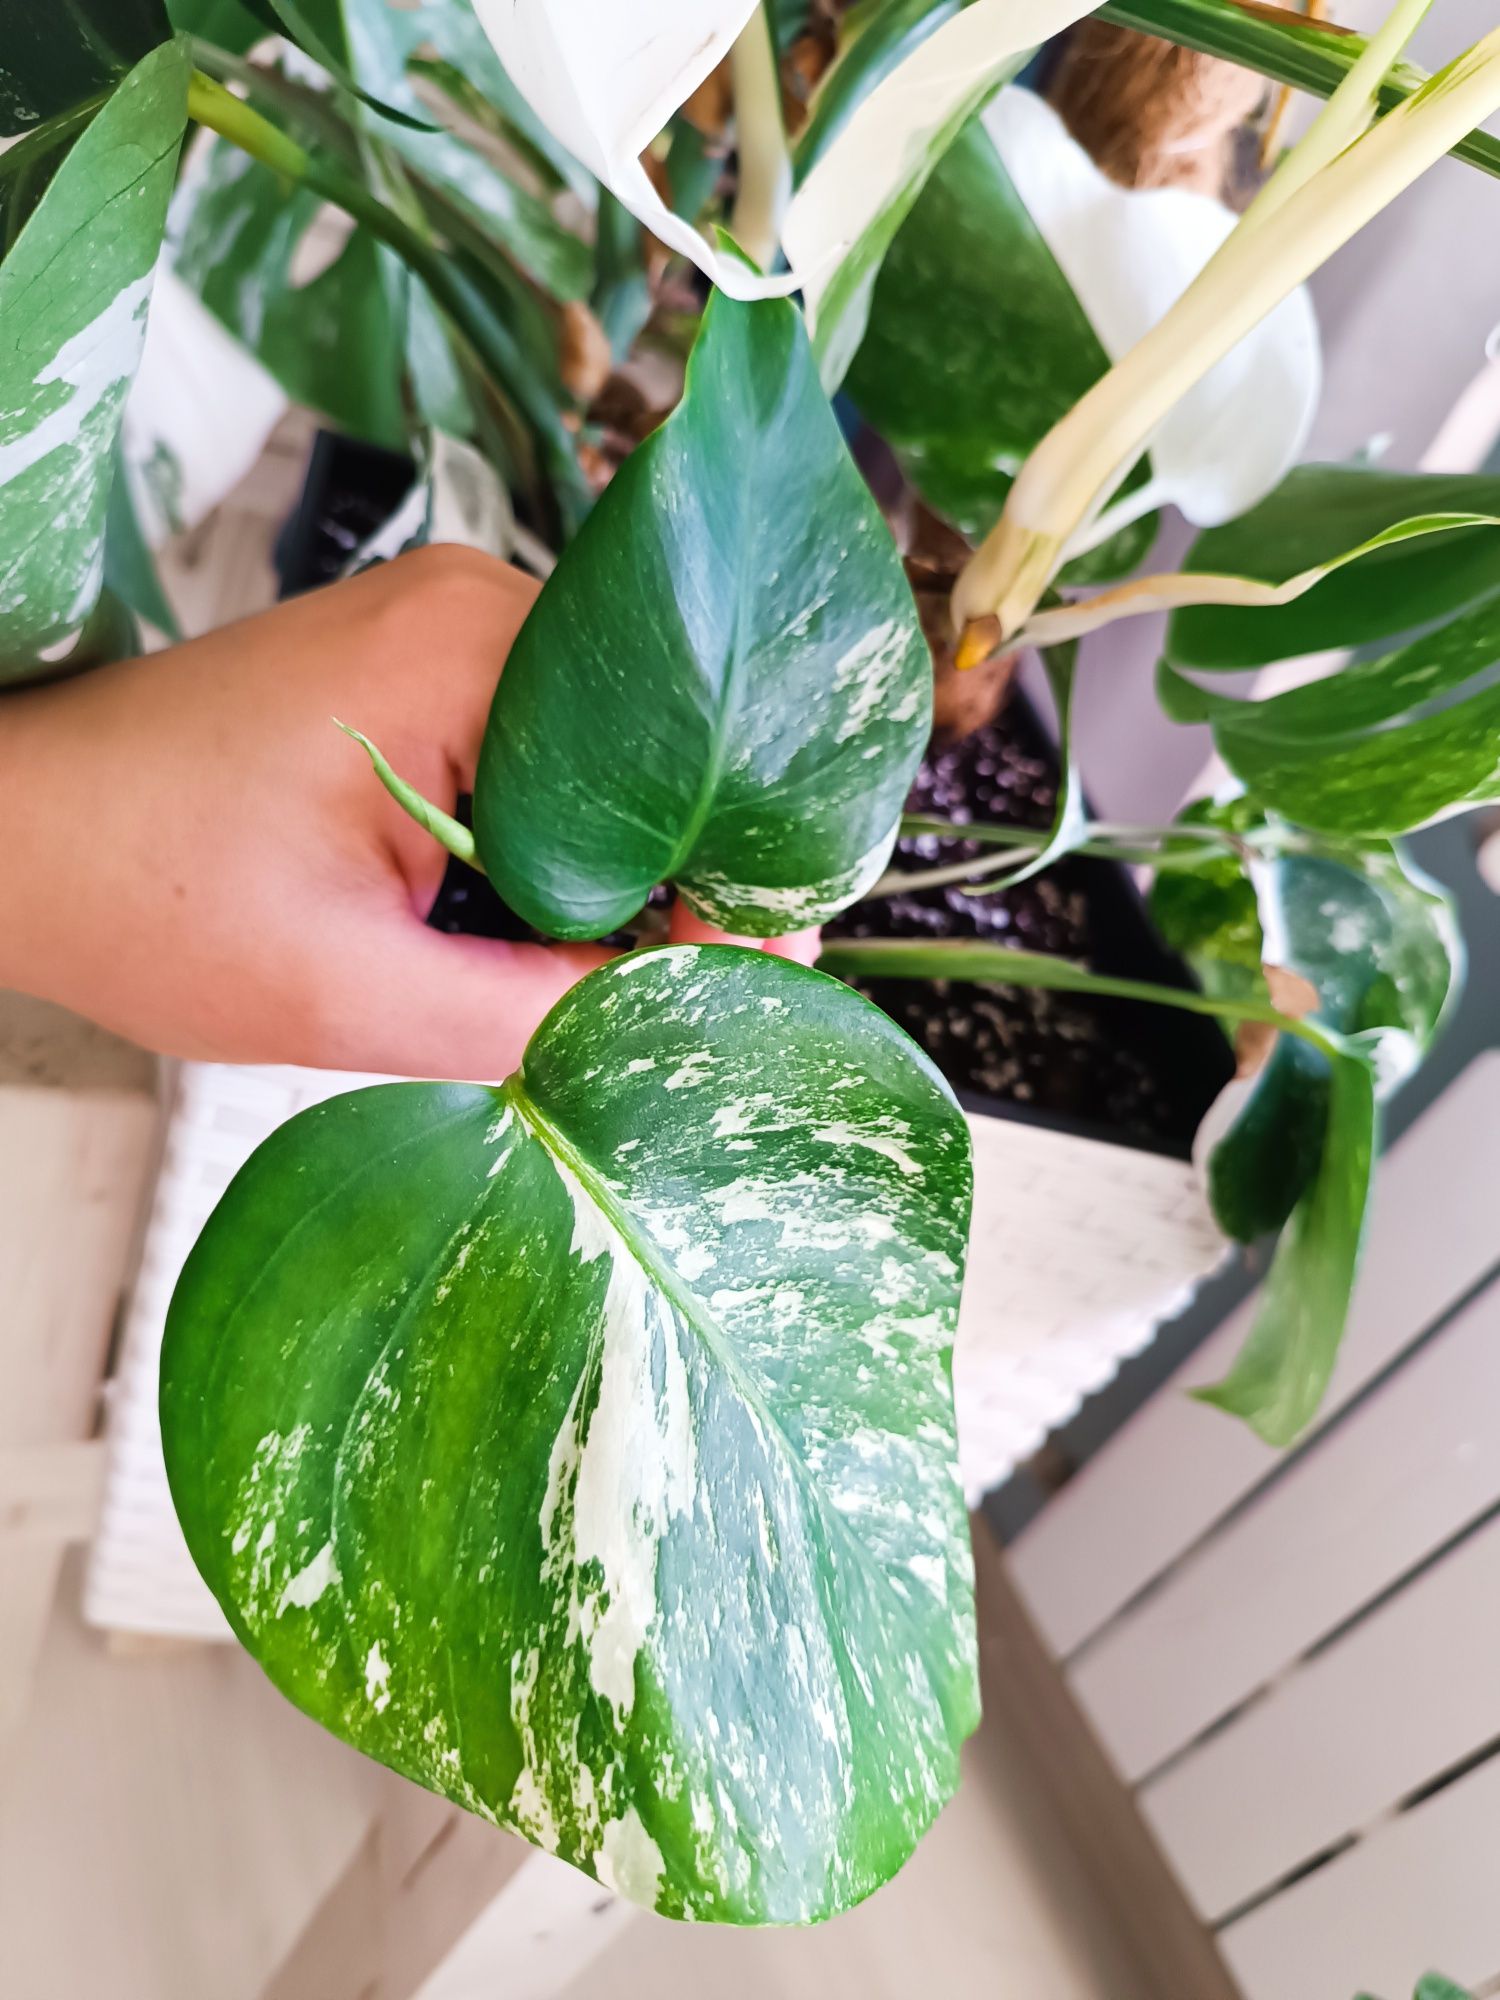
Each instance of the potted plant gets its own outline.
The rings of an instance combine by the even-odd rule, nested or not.
[[[1328,106],[1237,223],[1224,217],[1171,308],[1086,298],[1103,251],[1140,220],[1085,189],[1092,258],[1053,211],[1045,109],[1005,86],[1035,45],[1093,11],[1084,0],[897,0],[856,18],[789,147],[773,19],[741,0],[586,13],[553,0],[443,0],[395,13],[371,0],[179,0],[80,9],[0,57],[15,144],[0,158],[0,310],[21,336],[0,361],[7,558],[0,650],[13,677],[77,666],[120,638],[120,595],[152,615],[139,538],[106,523],[114,450],[188,119],[218,136],[176,220],[175,272],[295,393],[389,442],[411,425],[488,463],[548,581],[496,690],[469,826],[368,752],[397,801],[532,926],[559,939],[614,935],[665,885],[723,930],[754,938],[833,921],[885,879],[897,840],[960,838],[962,878],[1019,886],[1081,852],[1155,869],[1157,917],[1202,984],[1158,985],[987,940],[833,937],[820,974],[733,946],[645,946],[575,987],[501,1086],[398,1085],[321,1105],[275,1135],[236,1179],[186,1265],[166,1332],[161,1414],[174,1495],[193,1555],[243,1641],[290,1697],[360,1748],[668,1914],[734,1922],[814,1921],[860,1900],[898,1868],[951,1790],[977,1706],[969,1561],[948,1373],[970,1217],[970,1132],[944,1078],[894,1022],[841,981],[951,980],[1154,1003],[1236,1028],[1246,1097],[1209,1165],[1216,1210],[1231,1236],[1282,1232],[1262,1311],[1240,1364],[1211,1399],[1285,1443],[1311,1419],[1334,1360],[1364,1223],[1378,1096],[1438,1031],[1458,970],[1446,905],[1392,844],[1406,829],[1496,794],[1491,484],[1296,465],[1311,369],[1299,283],[1423,168],[1452,149],[1492,171],[1497,150],[1474,130],[1500,103],[1500,36],[1423,81],[1398,61],[1424,3],[1405,0],[1368,44],[1216,0],[1145,0],[1105,11],[1328,93]],[[1029,644],[1043,649],[1061,717],[1062,761],[1047,825],[902,824],[930,728],[932,659],[906,573],[828,401],[843,384],[934,509],[975,543],[953,582],[950,633],[960,674]],[[1208,721],[1241,791],[1157,829],[1095,825],[1067,748],[1080,636],[1150,607],[1174,612],[1160,687],[1169,714]],[[1222,695],[1205,673],[1399,636],[1425,635],[1271,700]],[[931,361],[986,322],[942,310],[982,273],[974,221],[1004,244],[1004,338],[950,371]],[[635,379],[604,400],[650,309],[649,358],[687,357],[684,391],[664,414]],[[1205,528],[1183,571],[1135,576],[1168,499]],[[294,251],[328,201],[356,227],[310,279]],[[952,412],[991,363],[996,434]],[[920,201],[943,197],[952,226],[893,241]],[[242,53],[268,28],[302,52],[269,68]],[[116,496],[173,487],[165,447]]]

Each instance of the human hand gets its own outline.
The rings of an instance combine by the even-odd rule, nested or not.
[[[434,547],[172,651],[0,701],[0,850],[10,857],[0,883],[0,982],[61,1003],[148,1047],[185,1057],[481,1080],[513,1070],[533,1031],[564,990],[610,954],[596,947],[530,945],[441,936],[423,923],[441,884],[447,856],[385,793],[332,716],[358,723],[420,792],[449,809],[472,782],[497,675],[537,591],[529,578],[464,549]],[[672,933],[679,942],[723,941],[679,906]],[[766,948],[810,963],[818,947],[812,932]]]
[[[331,721],[339,715],[367,730],[419,790],[448,808],[469,788],[496,679],[537,589],[524,575],[472,551],[434,547],[171,651],[0,701],[0,982],[61,1003],[150,1048],[186,1057],[476,1079],[499,1078],[515,1067],[533,1030],[565,989],[609,955],[596,947],[527,945],[443,936],[425,927],[448,857],[379,787],[363,754]]]

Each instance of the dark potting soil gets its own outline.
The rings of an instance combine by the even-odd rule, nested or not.
[[[956,982],[886,981],[859,985],[926,1050],[962,1096],[1000,1102],[1045,1121],[1162,1151],[1186,1154],[1202,1117],[1234,1069],[1228,1044],[1214,1023],[1151,1006],[1072,994]],[[1180,987],[1192,985],[1184,967],[1160,945],[1129,876],[1112,864],[1074,859],[1016,887],[985,894],[979,886],[953,885],[889,897],[857,906],[828,926],[828,934],[853,938],[968,939],[1084,961],[1100,972]],[[1013,694],[997,720],[954,745],[935,749],[921,768],[909,801],[910,812],[962,823],[979,822],[1045,830],[1054,819],[1058,770],[1055,748],[1024,696]],[[892,867],[926,870],[995,853],[978,842],[922,835],[901,841]]]

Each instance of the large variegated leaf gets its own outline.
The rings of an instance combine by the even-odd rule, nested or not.
[[[10,0],[0,24],[0,137],[17,134],[108,90],[135,64],[172,36],[172,27],[162,0]]]
[[[1168,629],[1167,656],[1174,665],[1196,669],[1239,669],[1362,644],[1416,628],[1462,608],[1493,589],[1500,570],[1500,541],[1493,529],[1500,512],[1500,476],[1408,474],[1359,465],[1299,466],[1251,512],[1198,538],[1184,568],[1190,574],[1251,580],[1278,589],[1303,585],[1286,604],[1213,604],[1177,610]]]
[[[1500,690],[1493,671],[1500,660],[1500,593],[1489,597],[1393,654],[1355,663],[1310,684],[1258,701],[1226,696],[1197,684],[1164,662],[1157,678],[1163,706],[1176,721],[1213,723],[1216,746],[1231,770],[1262,805],[1301,826],[1335,836],[1377,837],[1405,833],[1452,812],[1500,799]]]
[[[729,52],[756,7],[757,0],[642,0],[624,6],[613,0],[474,0],[475,10],[510,77],[547,128],[664,243],[692,259],[730,296],[748,299],[788,292],[794,280],[759,278],[731,254],[716,251],[689,223],[673,213],[648,177],[640,158],[674,113]]]
[[[801,281],[826,387],[841,383],[863,336],[873,287],[883,257],[938,161],[995,88],[1015,74],[1032,48],[1091,12],[1097,0],[976,0],[926,38],[862,100],[804,179],[787,217],[784,232],[786,251]]]
[[[66,655],[96,603],[102,578],[103,541],[115,443],[125,399],[140,360],[154,271],[185,122],[189,63],[185,46],[170,42],[146,57],[124,81],[59,166],[0,269],[0,510],[6,528],[0,551],[0,681]]]
[[[783,301],[743,305],[719,296],[710,305],[678,412],[629,459],[550,581],[513,649],[497,692],[478,772],[475,825],[485,866],[509,903],[554,937],[602,937],[634,916],[655,884],[672,880],[703,917],[739,934],[773,935],[819,922],[863,893],[884,866],[931,722],[931,662],[892,540],[845,448],[820,386],[799,315]]]
[[[558,1852],[628,1897],[672,1915],[741,1923],[813,1921],[857,1902],[897,1870],[957,1783],[957,1747],[977,1718],[970,1556],[955,1450],[949,1367],[971,1194],[967,1127],[947,1088],[897,1028],[836,981],[754,952],[680,946],[625,958],[589,977],[554,1010],[505,1087],[395,1086],[334,1100],[284,1127],[236,1179],[189,1260],[172,1305],[163,1357],[162,1426],[174,1498],[196,1560],[243,1640],[286,1694],[342,1737],[432,1789]]]

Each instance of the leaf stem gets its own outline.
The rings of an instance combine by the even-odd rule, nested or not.
[[[765,5],[758,7],[734,44],[730,59],[734,94],[739,180],[731,227],[734,238],[762,271],[770,272],[778,254],[783,220],[793,192],[793,169],[782,116],[780,80],[773,33]]]
[[[944,979],[1081,993],[1154,1004],[1214,1019],[1265,1024],[1308,1043],[1332,1058],[1348,1054],[1342,1040],[1313,1023],[1286,1015],[1269,1003],[1250,999],[1219,999],[1199,992],[1099,974],[1070,960],[980,943],[834,940],[824,946],[818,969],[846,978]]]

